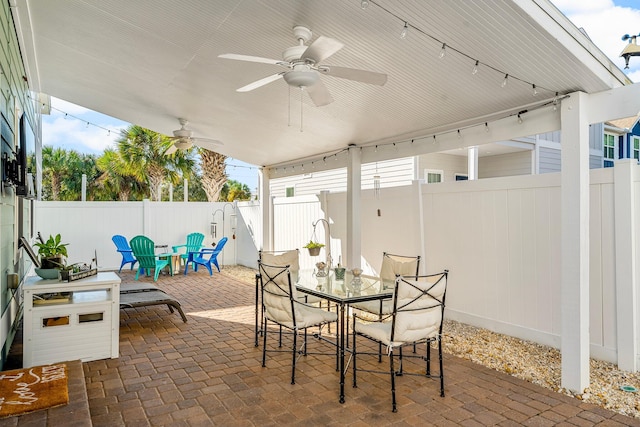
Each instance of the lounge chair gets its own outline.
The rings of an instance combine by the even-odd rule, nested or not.
[[[149,284],[134,283],[130,284],[121,284],[120,297],[120,309],[143,307],[154,305],[167,305],[172,314],[174,309],[178,311],[184,323],[186,323],[187,319],[178,301],[154,285]]]

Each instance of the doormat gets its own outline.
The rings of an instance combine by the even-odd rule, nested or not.
[[[54,365],[40,366],[0,372],[0,418],[20,415],[40,410],[68,404],[69,400],[68,393],[68,373],[66,364],[58,364]]]

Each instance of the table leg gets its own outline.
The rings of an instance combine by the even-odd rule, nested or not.
[[[345,371],[344,373],[345,365],[345,304],[340,304],[340,397],[339,402],[344,404],[345,400],[344,388],[345,380]]]

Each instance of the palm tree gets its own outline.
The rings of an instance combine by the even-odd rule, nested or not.
[[[235,200],[251,200],[251,192],[247,184],[242,183],[238,181],[232,180],[228,180],[224,185],[221,192],[220,197],[220,201],[226,201],[231,202]]]
[[[102,173],[96,181],[96,185],[101,191],[98,197],[103,200],[113,200],[116,198],[121,201],[127,201],[132,200],[132,196],[143,195],[145,184],[137,179],[133,170],[123,159],[119,152],[112,149],[105,149],[103,155],[97,159],[97,167]]]
[[[200,148],[198,150],[201,161],[200,165],[202,174],[201,179],[202,186],[207,196],[208,202],[213,202],[218,201],[222,189],[227,180],[227,176],[225,171],[226,165],[225,163],[226,157],[225,155],[204,149]]]
[[[131,125],[126,129],[122,129],[120,137],[117,141],[119,153],[133,175],[139,180],[147,184],[151,200],[158,201],[160,195],[159,191],[163,182],[167,181],[177,184],[182,177],[187,178],[191,176],[195,163],[191,150],[179,150],[170,155],[166,155],[166,151],[171,147],[172,141],[166,136],[137,125]]]
[[[50,146],[44,146],[42,149],[43,175],[43,198],[46,200],[51,200],[55,201],[59,200],[62,184],[65,178],[68,174],[68,155],[67,151],[61,148],[54,148]]]

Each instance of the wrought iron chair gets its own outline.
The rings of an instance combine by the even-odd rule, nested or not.
[[[172,251],[175,253],[181,253],[180,257],[182,262],[186,262],[190,252],[198,252],[203,248],[203,244],[205,237],[202,233],[195,232],[187,235],[185,244],[172,246]],[[183,254],[181,248],[185,248]]]
[[[262,294],[262,306],[264,318],[262,367],[266,367],[267,340],[268,330],[268,322],[272,322],[284,328],[291,330],[293,340],[291,352],[292,356],[292,371],[291,384],[295,384],[295,370],[298,357],[302,355],[315,354],[324,354],[322,353],[307,353],[307,328],[322,326],[330,323],[337,322],[337,314],[304,303],[298,297],[295,286],[292,282],[289,266],[272,266],[259,262],[260,283]],[[300,332],[303,332],[303,341],[299,349],[297,340]],[[289,350],[267,350],[273,352],[284,352]],[[282,347],[282,340],[280,336],[279,347]],[[330,354],[335,357],[335,352]]]
[[[131,262],[131,270],[133,270],[134,266],[137,262],[136,258],[133,256],[133,252],[127,240],[124,236],[120,235],[115,235],[111,238],[116,247],[118,252],[120,252],[122,256],[122,259],[120,267],[119,272],[121,272],[123,266]]]
[[[391,254],[383,251],[383,258],[380,273],[380,277],[382,285],[390,288],[395,286],[396,275],[415,276],[419,275],[420,256],[410,256]],[[392,313],[392,307],[393,299],[385,299],[387,300],[370,301],[352,304],[351,307],[376,315],[380,321],[383,316]],[[380,344],[379,351],[379,361],[382,361],[382,347]]]
[[[299,266],[299,249],[294,249],[292,250],[268,251],[261,250],[257,253],[259,257],[258,262],[262,262],[268,265],[284,267],[288,266],[293,281],[296,282],[300,267]],[[260,320],[258,319],[259,315],[260,287],[260,275],[258,272],[256,276],[255,313],[255,346],[259,346],[258,338],[262,333],[264,322],[264,316],[260,316]],[[280,332],[282,332],[282,328],[280,328]]]
[[[212,271],[211,263],[216,267],[218,272],[220,272],[220,268],[218,262],[217,257],[224,247],[227,241],[227,237],[223,237],[216,245],[214,248],[206,248],[191,252],[188,253],[187,260],[185,264],[184,275],[187,275],[189,264],[193,266],[194,271],[198,271],[198,264],[203,266],[206,267],[211,277]]]
[[[392,412],[397,412],[395,385],[396,376],[407,375],[416,375],[440,379],[440,396],[444,397],[444,379],[442,353],[442,327],[444,312],[448,270],[439,273],[423,276],[404,277],[398,276],[395,282],[395,289],[391,314],[385,316],[379,321],[360,321],[358,314],[354,312],[353,327],[353,386],[357,387],[357,371],[385,373],[384,372],[357,368],[357,354],[376,354],[358,352],[357,337],[361,336],[383,345],[387,346],[390,365],[392,404]],[[403,359],[419,358],[427,362],[425,373],[411,372],[405,372],[403,368]],[[426,343],[426,353],[425,357],[415,355],[403,356],[402,347],[416,343]],[[431,370],[431,344],[437,342],[438,349],[439,371],[437,375],[433,374]],[[397,348],[399,365],[397,371],[394,365],[395,353]]]
[[[139,235],[130,240],[130,244],[133,254],[138,261],[138,268],[136,274],[135,280],[138,280],[140,272],[149,276],[151,270],[155,270],[154,275],[154,281],[157,281],[160,272],[164,267],[169,266],[171,275],[173,273],[170,261],[170,257],[165,254],[155,255],[155,244],[152,240],[145,236]]]

